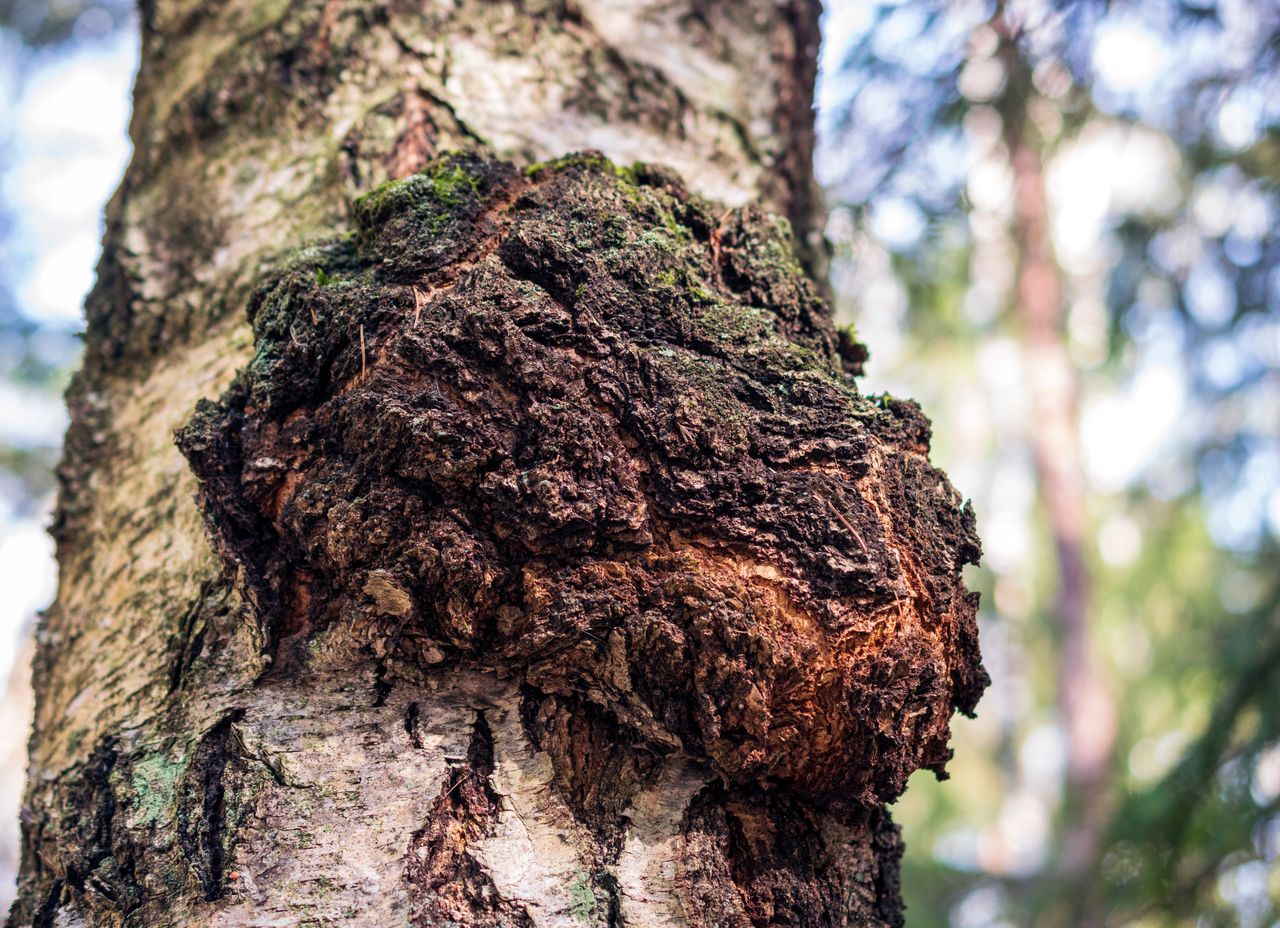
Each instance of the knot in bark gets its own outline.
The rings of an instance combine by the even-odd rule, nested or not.
[[[621,168],[587,153],[519,173],[507,164],[453,157],[357,201],[354,234],[310,250],[263,284],[251,304],[256,354],[227,397],[202,406],[178,439],[204,486],[204,508],[224,556],[241,567],[274,647],[288,648],[353,613],[377,616],[395,631],[400,656],[427,653],[509,669],[540,689],[592,700],[656,744],[678,746],[736,783],[778,784],[813,799],[875,804],[894,798],[919,766],[942,771],[953,710],[971,711],[986,683],[975,635],[976,596],[965,592],[959,570],[979,555],[971,512],[928,458],[929,424],[910,402],[860,395],[841,357],[860,360],[859,345],[837,336],[828,310],[795,262],[785,222],[751,209],[727,210],[687,193],[678,177],[654,167]]]

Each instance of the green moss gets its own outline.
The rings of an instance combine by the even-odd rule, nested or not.
[[[774,327],[772,317],[760,309],[733,304],[718,298],[696,286],[691,286],[688,293],[703,304],[698,317],[698,325],[704,337],[727,341],[742,341],[751,342],[779,338]]]
[[[683,242],[690,242],[694,239],[689,228],[677,219],[675,214],[668,206],[662,205],[659,211],[659,217],[667,233],[674,238]]]
[[[633,187],[638,185],[641,166],[637,163],[627,166],[618,165],[603,155],[589,152],[580,152],[529,165],[525,170],[526,176],[535,179],[545,171],[557,171],[575,167],[582,167],[599,170],[610,174],[627,184]]]
[[[795,253],[793,243],[794,239],[790,223],[785,217],[769,214],[764,216],[761,228],[751,236],[751,242],[747,250],[753,271],[759,277],[779,281],[803,277],[805,273]]]
[[[406,178],[387,181],[355,201],[356,212],[365,215],[374,223],[382,221],[392,212],[398,212],[405,206],[415,207],[424,202],[443,207],[456,207],[478,192],[478,180],[455,162],[430,166],[422,172]]]
[[[621,216],[605,216],[600,221],[603,242],[606,247],[617,248],[625,246],[628,240],[628,220]]]
[[[738,312],[737,307],[729,307],[721,297],[707,288],[699,275],[685,266],[664,268],[656,273],[654,279],[658,284],[673,288],[685,295],[692,306],[719,306],[728,311]],[[653,234],[661,240],[661,233],[646,233],[646,235]]]
[[[177,898],[184,892],[187,886],[187,880],[190,870],[187,866],[178,865],[165,867],[163,881],[167,890],[171,897]]]
[[[679,254],[678,247],[679,241],[664,230],[652,229],[646,229],[637,240],[637,244],[647,246],[673,257]]]
[[[403,179],[389,181],[357,199],[353,206],[353,215],[359,232],[357,240],[362,249],[369,246],[371,232],[399,217],[405,217],[419,230],[432,237],[438,237],[462,209],[476,202],[480,192],[480,180],[456,160],[444,159],[429,166],[422,172]]]
[[[134,794],[133,805],[137,812],[137,825],[151,824],[157,822],[171,810],[176,799],[178,782],[186,767],[186,758],[180,755],[174,759],[163,751],[148,755],[133,764],[130,779],[130,785]]]
[[[596,921],[599,913],[600,905],[591,883],[590,878],[586,872],[580,869],[575,872],[573,880],[569,887],[570,905],[570,914],[575,919],[589,924]]]

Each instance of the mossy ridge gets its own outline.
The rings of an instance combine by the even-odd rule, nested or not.
[[[377,269],[382,280],[408,281],[443,267],[458,251],[461,243],[484,236],[483,214],[488,201],[518,185],[520,178],[513,166],[464,153],[450,153],[437,158],[418,173],[402,179],[388,181],[354,201],[351,213],[358,253],[369,267]]]
[[[772,311],[710,282],[716,273],[708,260],[706,244],[716,224],[714,204],[688,195],[679,178],[659,166],[638,163],[620,168],[602,155],[587,152],[533,166],[526,172],[530,177],[547,179],[550,174],[567,171],[595,175],[611,182],[624,196],[627,215],[597,214],[587,205],[571,210],[571,216],[588,215],[587,226],[598,226],[603,233],[596,242],[575,226],[575,243],[582,251],[603,245],[601,256],[615,273],[623,277],[641,264],[651,269],[650,283],[669,288],[683,306],[670,308],[687,316],[705,342],[761,351],[776,359],[785,371],[805,369],[819,374],[838,374],[828,358],[811,346],[797,344],[782,335]],[[785,218],[760,213],[761,225],[755,229],[747,245],[760,253],[749,262],[754,273],[793,280],[804,275],[792,249],[790,225]],[[638,228],[642,230],[625,242],[619,241],[622,230]],[[582,299],[584,288],[575,289],[575,299]],[[851,386],[846,377],[835,378]]]
[[[438,232],[451,213],[479,195],[481,182],[457,160],[451,158],[431,164],[423,171],[405,178],[390,180],[358,198],[353,205],[353,217],[359,229],[368,230],[383,223],[396,214],[410,210],[433,232]]]
[[[178,784],[188,766],[188,754],[170,747],[163,747],[136,757],[129,765],[129,789],[134,816],[130,823],[131,827],[156,826],[164,818],[171,818],[176,812]]]
[[[601,153],[593,151],[571,153],[554,159],[534,163],[524,168],[524,174],[531,179],[536,180],[542,175],[549,172],[558,172],[574,168],[585,168],[598,170],[611,175],[621,181],[634,187],[639,184],[639,178],[644,169],[643,164],[638,162],[628,166],[618,165]]]

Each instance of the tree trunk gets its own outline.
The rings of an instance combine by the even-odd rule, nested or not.
[[[1067,750],[1063,837],[1057,865],[1069,896],[1070,925],[1092,926],[1103,924],[1097,873],[1111,804],[1108,792],[1117,722],[1114,701],[1091,645],[1090,610],[1091,582],[1086,556],[1088,502],[1078,421],[1079,380],[1067,348],[1067,325],[1062,276],[1053,252],[1045,174],[1045,146],[1029,116],[1038,102],[1030,68],[1018,45],[1019,34],[1002,3],[993,22],[1001,38],[1007,81],[1000,108],[1014,186],[1013,233],[1018,259],[1015,307],[1017,330],[1026,357],[1032,413],[1030,432],[1039,489],[1055,550],[1057,582],[1052,611],[1057,633],[1056,690]]]
[[[1077,419],[1077,387],[1074,368],[1068,356],[1060,280],[1050,253],[1041,153],[1023,144],[1011,152],[1017,193],[1016,232],[1021,260],[1018,277],[1019,332],[1027,355],[1033,416],[1032,437],[1039,485],[1056,552],[1057,587],[1052,606],[1058,639],[1057,696],[1067,743],[1066,789],[1069,824],[1065,827],[1061,863],[1064,875],[1092,887],[1092,868],[1097,864],[1110,804],[1106,796],[1115,736],[1115,711],[1112,698],[1092,650],[1089,613],[1091,585],[1085,554],[1087,506]],[[1081,906],[1093,895],[1091,891],[1075,896]],[[1091,916],[1081,924],[1102,924]]]
[[[58,516],[59,598],[39,628],[35,712],[16,925],[825,925],[901,923],[897,833],[883,807],[920,766],[942,771],[953,710],[971,711],[985,683],[961,567],[979,554],[969,511],[927,459],[928,424],[910,402],[860,397],[841,361],[843,347],[810,275],[824,268],[811,167],[816,2],[480,2],[368,5],[341,0],[204,4],[159,0],[142,7],[144,39],[132,127],[136,156],[108,210],[104,255],[87,309],[86,362],[74,385]],[[797,234],[751,205],[755,201],[789,218]]]

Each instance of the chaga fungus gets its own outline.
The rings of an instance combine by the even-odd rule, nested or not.
[[[256,356],[221,402],[203,404],[177,438],[202,483],[203,508],[223,556],[240,568],[278,661],[307,659],[297,642],[356,610],[383,616],[405,660],[428,640],[433,654],[516,673],[537,689],[593,701],[641,736],[701,758],[731,783],[784,786],[810,799],[874,805],[898,796],[914,769],[943,770],[952,711],[971,712],[986,683],[975,628],[976,596],[965,591],[959,571],[980,554],[971,512],[927,458],[930,425],[912,402],[859,395],[843,360],[859,357],[792,256],[786,222],[750,208],[728,210],[689,194],[670,171],[642,165],[624,169],[585,153],[520,173],[508,164],[455,156],[356,201],[353,234],[313,250],[261,285],[250,305]]]

